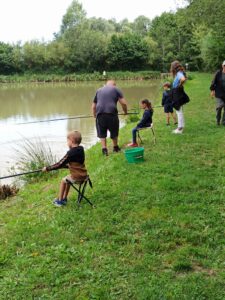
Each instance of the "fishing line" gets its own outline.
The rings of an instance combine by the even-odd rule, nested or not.
[[[27,122],[17,123],[14,125],[23,125],[39,123],[50,122],[66,120],[77,119],[90,118],[94,118],[93,115],[77,115],[79,116],[74,116],[62,118],[58,118],[42,120]],[[135,112],[129,112],[126,114],[122,113],[118,113],[118,115],[122,115],[124,116],[128,115],[139,114]]]

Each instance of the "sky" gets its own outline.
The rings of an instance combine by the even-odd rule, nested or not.
[[[0,0],[0,41],[7,43],[16,43],[20,41],[23,43],[34,39],[48,41],[53,39],[53,34],[59,31],[63,16],[66,12],[67,9],[72,2],[72,0]],[[83,7],[87,14],[87,17],[101,17],[107,19],[114,18],[118,21],[126,18],[130,21],[132,21],[141,14],[151,19],[165,11],[175,10],[178,0],[96,0],[81,0],[78,2],[82,3]]]

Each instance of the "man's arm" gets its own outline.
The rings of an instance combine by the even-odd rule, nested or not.
[[[211,90],[211,97],[215,97],[215,90]]]
[[[211,96],[214,97],[215,97],[215,95],[216,81],[218,72],[217,71],[212,81],[210,88],[211,92]]]
[[[122,108],[124,112],[124,114],[127,114],[127,102],[125,98],[121,98],[118,100],[121,105]]]
[[[96,118],[96,104],[94,101],[92,104],[92,113],[95,118]]]

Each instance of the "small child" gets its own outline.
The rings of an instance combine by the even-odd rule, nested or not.
[[[87,176],[87,171],[84,164],[85,158],[84,148],[80,145],[82,138],[80,132],[76,131],[70,131],[67,136],[67,144],[70,150],[66,154],[60,161],[53,165],[46,167],[44,167],[42,171],[45,172],[55,170],[62,168],[69,168],[70,174],[63,178],[60,185],[59,194],[58,198],[53,201],[53,204],[59,207],[67,204],[67,197],[69,192],[70,186],[66,180],[68,180],[73,183],[77,182],[81,182],[85,180]]]
[[[132,143],[128,144],[129,147],[138,147],[137,141],[136,138],[137,133],[138,129],[148,127],[150,127],[152,123],[152,119],[153,111],[151,103],[148,99],[145,99],[140,102],[140,107],[145,110],[144,111],[142,118],[135,128],[132,129]]]
[[[171,84],[168,82],[167,82],[163,84],[163,88],[164,90],[162,100],[162,106],[164,107],[164,111],[166,115],[167,123],[166,125],[169,126],[170,124],[170,113],[173,118],[174,122],[174,126],[175,125],[177,124],[176,115],[174,113],[173,109],[172,102],[170,94]]]

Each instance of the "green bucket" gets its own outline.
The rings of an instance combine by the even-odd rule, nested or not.
[[[137,147],[130,149],[126,149],[124,153],[126,158],[129,163],[136,163],[143,162],[144,160],[144,148],[142,147]]]

